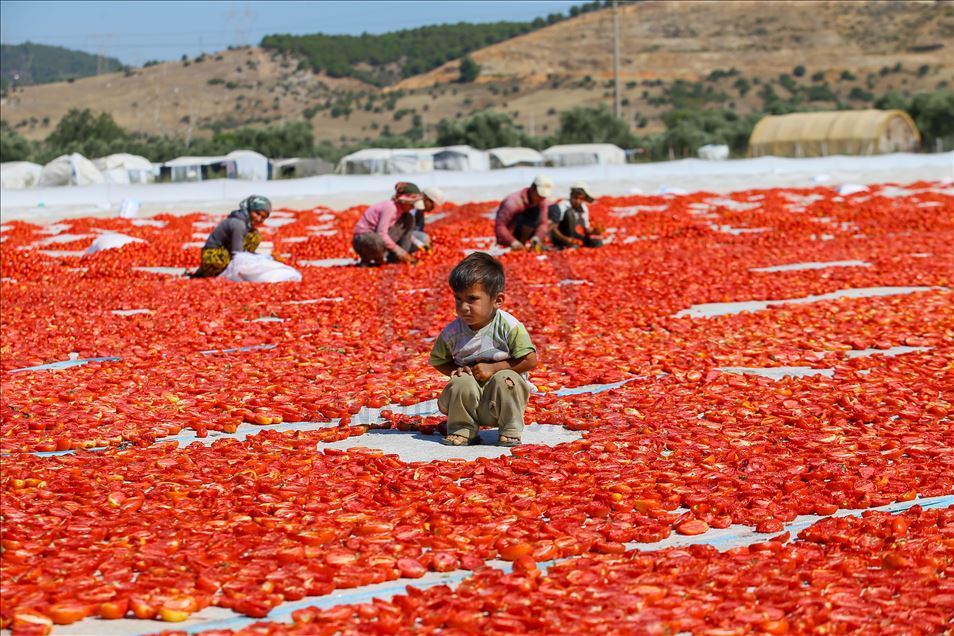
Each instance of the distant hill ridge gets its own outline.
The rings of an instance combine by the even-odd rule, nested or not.
[[[12,81],[18,86],[41,84],[77,79],[103,73],[114,72],[123,68],[123,64],[117,59],[112,57],[102,57],[70,49],[27,42],[17,45],[0,44],[0,78],[5,89]]]
[[[460,23],[431,25],[379,34],[343,35],[329,35],[321,33],[302,35],[275,34],[264,37],[260,44],[263,49],[297,57],[315,72],[322,72],[332,77],[352,77],[380,87],[392,84],[400,80],[427,72],[453,60],[457,60],[473,51],[529,33],[564,20],[607,7],[609,2],[598,0],[569,8],[569,16],[553,12],[545,18],[539,17],[531,22],[500,21],[489,23]]]

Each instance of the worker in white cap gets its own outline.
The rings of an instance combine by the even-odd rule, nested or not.
[[[508,196],[500,203],[495,215],[495,233],[498,244],[516,250],[542,246],[547,234],[548,227],[547,216],[547,198],[552,194],[553,182],[547,177],[542,175],[536,177],[530,186]]]
[[[594,201],[590,188],[586,183],[578,182],[571,186],[569,199],[564,199],[548,206],[549,232],[552,244],[558,249],[581,246],[590,247],[599,247],[603,245],[603,241],[591,224],[587,204]]]
[[[424,232],[425,220],[425,215],[430,213],[443,207],[446,202],[446,195],[436,186],[423,188],[422,195],[422,199],[415,204],[415,225],[412,234],[412,243],[416,249],[430,250],[431,246],[431,242],[428,234]]]

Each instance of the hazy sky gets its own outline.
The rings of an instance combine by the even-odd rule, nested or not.
[[[368,2],[362,1],[292,2],[288,1],[158,2],[141,1],[77,2],[3,0],[0,4],[0,42],[7,44],[19,44],[27,41],[65,47],[119,58],[124,64],[139,65],[150,59],[165,60],[225,49],[230,45],[257,44],[264,35],[278,33],[300,34],[321,32],[335,34],[378,33],[431,24],[462,21],[489,22],[501,20],[524,21],[556,12],[567,13],[570,7],[583,1],[422,1]]]

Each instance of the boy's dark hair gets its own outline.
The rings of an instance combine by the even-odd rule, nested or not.
[[[474,252],[462,260],[452,271],[449,277],[449,284],[453,291],[461,292],[477,284],[481,285],[492,299],[505,290],[505,276],[504,269],[500,262],[491,255],[481,252]]]

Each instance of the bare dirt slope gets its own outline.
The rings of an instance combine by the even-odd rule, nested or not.
[[[437,122],[489,107],[504,112],[531,134],[540,135],[554,131],[561,111],[579,105],[612,104],[612,10],[600,10],[476,51],[473,56],[483,68],[476,83],[457,85],[458,61],[382,90],[355,80],[326,78],[298,68],[298,61],[255,48],[222,52],[199,60],[169,62],[145,68],[62,83],[20,88],[2,101],[2,117],[27,138],[43,139],[71,106],[109,112],[123,128],[155,134],[209,135],[214,127],[275,124],[309,117],[317,139],[346,144],[373,139],[386,130],[400,134],[410,126],[415,113],[421,117],[426,140],[434,140]],[[778,77],[801,65],[807,70],[797,84],[828,83],[836,99],[811,101],[811,108],[834,107],[837,100],[859,109],[871,103],[849,96],[854,88],[876,97],[891,89],[910,94],[954,84],[954,2],[875,1],[863,2],[729,2],[650,1],[620,6],[623,116],[639,134],[662,129],[661,115],[673,107],[668,92],[673,81],[700,82],[716,96],[698,106],[731,108],[743,113],[761,110],[760,85],[771,81],[782,96]],[[713,71],[735,71],[719,79],[707,79]],[[752,85],[744,91],[737,86],[741,78]]]
[[[747,0],[708,2],[672,1],[647,1],[618,7],[622,79],[702,79],[714,70],[734,67],[754,75],[788,72],[796,63],[815,68],[844,68],[864,73],[901,61],[908,65],[933,64],[951,65],[954,30],[954,3],[902,1],[854,2],[776,2]],[[479,50],[471,56],[483,67],[479,81],[488,82],[518,78],[543,81],[552,76],[586,76],[605,79],[612,78],[612,10],[602,10]],[[404,80],[397,88],[418,88],[456,79],[460,62],[453,61],[431,72]],[[941,44],[934,50],[918,50]]]
[[[131,74],[113,73],[66,82],[24,87],[3,100],[3,118],[13,125],[31,117],[40,122],[20,128],[19,132],[29,138],[42,138],[70,108],[86,108],[110,113],[119,125],[129,130],[160,134],[198,134],[202,128],[218,123],[229,127],[248,123],[279,122],[283,118],[299,119],[306,104],[325,99],[337,92],[366,88],[364,83],[350,79],[332,79],[296,69],[296,62],[276,57],[258,47],[225,51],[196,60],[168,62],[133,70]],[[50,124],[43,126],[43,118],[49,118]]]

